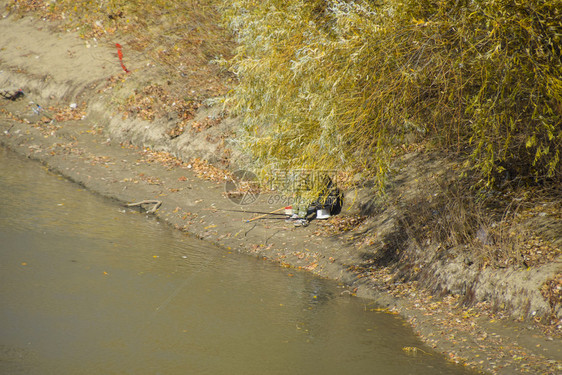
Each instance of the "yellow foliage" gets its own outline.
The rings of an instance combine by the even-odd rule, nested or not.
[[[449,2],[434,0],[415,1],[267,0],[258,3],[246,0],[227,0],[223,10],[226,21],[238,38],[239,45],[230,67],[240,80],[240,85],[231,92],[228,102],[243,122],[237,141],[252,157],[251,162],[263,176],[277,169],[325,169],[359,173],[364,178],[372,178],[382,187],[391,162],[400,153],[399,147],[422,141],[440,149],[451,150],[470,160],[486,185],[492,184],[498,173],[506,170],[523,178],[561,178],[559,156],[562,145],[562,99],[560,38],[562,34],[562,0],[463,1]]]

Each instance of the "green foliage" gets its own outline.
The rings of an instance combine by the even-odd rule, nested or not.
[[[227,0],[223,11],[229,27],[235,32],[239,45],[230,67],[240,77],[240,85],[232,91],[229,100],[243,125],[237,139],[241,147],[249,152],[260,173],[267,174],[276,169],[335,169],[373,178],[382,189],[391,162],[401,146],[430,141],[436,147],[458,152],[471,160],[484,185],[491,185],[498,174],[506,170],[520,177],[550,178],[561,179],[560,152],[562,144],[562,66],[560,49],[562,34],[562,0],[458,0],[454,2],[441,0],[368,1],[364,0]]]

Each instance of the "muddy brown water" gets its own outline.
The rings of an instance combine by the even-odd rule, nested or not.
[[[0,148],[0,298],[0,374],[401,374],[469,374],[464,368],[450,363],[420,342],[400,317],[379,311],[371,301],[348,297],[336,283],[221,249],[173,230],[157,220],[86,191],[79,186],[47,171],[40,165]],[[417,354],[403,349],[417,347]]]

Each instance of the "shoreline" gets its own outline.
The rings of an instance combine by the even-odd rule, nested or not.
[[[473,308],[461,308],[461,296],[447,296],[440,300],[414,284],[396,285],[390,291],[384,281],[390,277],[387,269],[382,268],[367,276],[361,268],[349,234],[334,236],[320,235],[317,221],[305,228],[296,228],[280,220],[245,222],[253,217],[250,213],[222,211],[226,209],[241,209],[224,197],[224,182],[220,181],[220,173],[209,164],[194,165],[182,151],[179,140],[175,148],[159,151],[163,146],[153,142],[153,149],[138,147],[118,138],[115,122],[123,122],[121,130],[149,126],[149,122],[130,120],[124,121],[108,114],[113,110],[104,107],[105,95],[97,95],[100,85],[113,75],[119,73],[119,64],[111,64],[114,52],[105,46],[99,46],[96,55],[104,56],[95,74],[82,79],[66,80],[64,69],[59,77],[53,73],[29,74],[34,66],[26,66],[17,71],[9,70],[20,66],[17,59],[1,64],[3,83],[10,81],[23,88],[26,95],[22,100],[12,102],[3,100],[1,104],[0,143],[19,154],[41,162],[53,171],[83,186],[91,191],[124,204],[146,200],[160,200],[163,204],[155,213],[156,217],[174,227],[230,251],[252,255],[281,265],[310,272],[348,285],[349,293],[373,300],[390,313],[398,313],[405,317],[423,341],[452,360],[477,369],[499,374],[530,373],[554,374],[562,370],[561,338],[545,335],[529,322],[517,322],[493,312],[488,305],[478,305]],[[42,114],[31,111],[30,101],[55,105],[70,116],[57,121],[42,121]],[[264,196],[247,211],[270,212],[280,207],[268,204]],[[85,102],[90,113],[84,112],[83,118],[67,110],[71,104]],[[149,144],[163,131],[156,129],[136,142]],[[35,21],[13,22],[10,26],[38,29]],[[9,51],[25,60],[27,51]],[[108,117],[107,124],[98,123],[104,115]],[[73,48],[85,48],[82,43],[76,42]],[[65,35],[68,41],[75,40],[71,35]],[[211,152],[208,147],[197,152]],[[205,114],[214,111],[210,106]]]

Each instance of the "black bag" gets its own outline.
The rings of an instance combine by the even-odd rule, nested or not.
[[[313,204],[316,210],[320,209],[324,209],[328,211],[332,216],[340,213],[343,206],[343,201],[344,195],[335,185],[332,180],[329,176],[324,176],[322,183],[323,187],[319,196]]]

